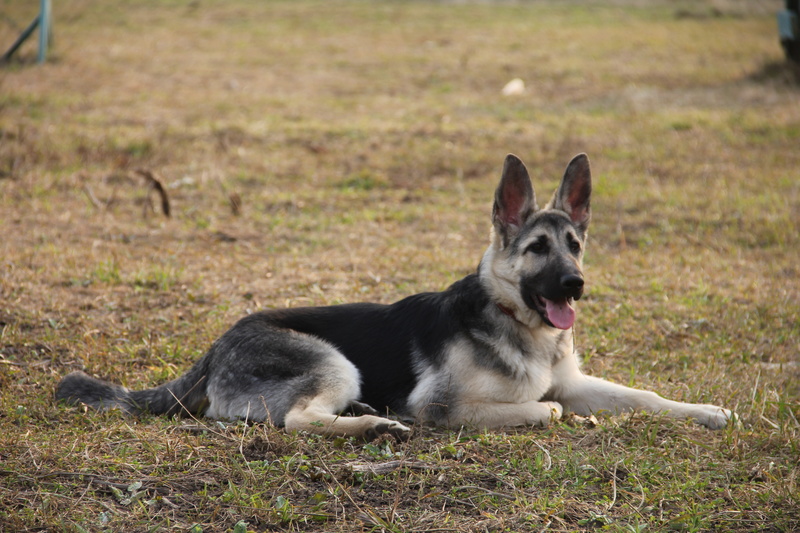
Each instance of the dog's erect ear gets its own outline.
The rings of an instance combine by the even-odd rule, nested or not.
[[[591,215],[590,203],[591,191],[591,174],[589,160],[586,154],[582,153],[574,157],[568,165],[559,187],[552,202],[552,208],[561,210],[568,214],[570,218],[584,233],[588,227]]]
[[[519,230],[530,215],[538,209],[536,205],[535,197],[528,172],[522,160],[510,153],[505,160],[501,179],[495,194],[492,218],[494,226],[502,238],[505,246]]]

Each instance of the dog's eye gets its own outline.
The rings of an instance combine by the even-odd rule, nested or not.
[[[546,239],[540,239],[533,242],[526,248],[526,252],[531,252],[535,254],[542,254],[547,252],[547,243]]]
[[[568,244],[571,252],[575,254],[579,254],[581,251],[581,244],[577,240],[573,240],[571,238]]]

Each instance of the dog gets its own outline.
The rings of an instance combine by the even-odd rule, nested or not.
[[[643,411],[692,420],[715,430],[724,427],[735,414],[718,406],[669,401],[652,392],[626,387],[582,373],[573,342],[574,307],[585,291],[582,264],[591,214],[591,174],[588,156],[580,153],[571,160],[556,191],[544,208],[539,208],[528,172],[520,158],[510,154],[505,160],[492,211],[492,237],[477,270],[443,291],[417,294],[390,305],[366,303],[260,311],[241,319],[183,376],[152,389],[133,391],[74,371],[57,386],[56,400],[103,410],[117,408],[125,412],[267,421],[290,430],[370,439],[386,433],[401,439],[409,437],[408,420],[451,427],[470,426],[484,429],[546,425],[570,411],[578,415]]]

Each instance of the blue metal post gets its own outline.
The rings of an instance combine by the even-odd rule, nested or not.
[[[40,0],[39,39],[38,64],[44,63],[46,59],[46,55],[48,44],[49,35],[51,30],[51,0]]]

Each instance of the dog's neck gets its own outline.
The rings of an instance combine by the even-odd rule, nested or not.
[[[502,276],[497,276],[498,272],[493,272],[494,259],[497,253],[501,253],[501,247],[497,237],[496,232],[493,232],[493,241],[486,250],[478,268],[478,276],[481,284],[498,310],[515,321],[517,323],[528,328],[533,326],[526,321],[525,312],[520,317],[515,310],[516,305],[513,302],[513,298],[510,298],[502,283],[498,281]],[[502,300],[507,303],[501,303]]]

